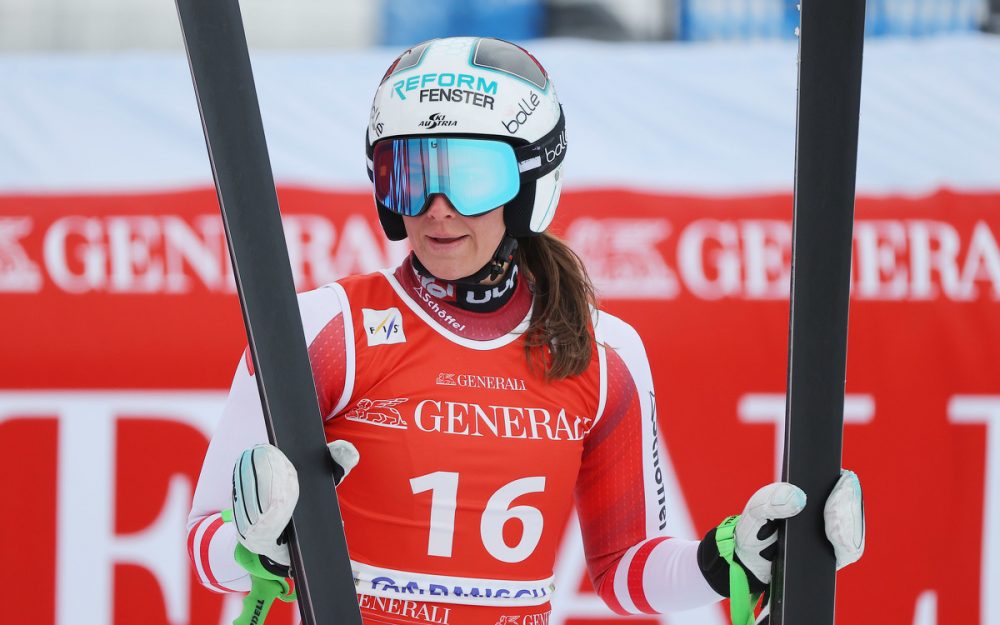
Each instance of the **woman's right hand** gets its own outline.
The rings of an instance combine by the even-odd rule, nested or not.
[[[244,451],[233,468],[232,510],[239,542],[251,552],[264,556],[278,564],[287,567],[290,561],[285,532],[298,498],[299,490],[296,470],[286,456],[275,445],[263,444]],[[327,445],[333,459],[335,484],[339,484],[359,462],[359,452],[349,441],[337,440]]]

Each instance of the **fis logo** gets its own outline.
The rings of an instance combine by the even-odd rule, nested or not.
[[[393,307],[385,310],[362,309],[364,326],[369,346],[373,346],[406,342],[402,321],[402,317],[398,308]]]
[[[458,122],[451,120],[447,120],[443,114],[439,113],[431,114],[428,119],[420,122],[417,126],[429,129],[433,129],[439,127],[450,127],[457,126]]]

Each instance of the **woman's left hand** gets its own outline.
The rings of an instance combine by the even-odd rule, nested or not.
[[[733,533],[735,561],[746,571],[752,592],[762,592],[771,581],[773,560],[777,547],[777,521],[795,516],[806,506],[806,495],[798,486],[784,482],[776,482],[762,487],[750,498],[738,519]],[[865,547],[865,521],[862,489],[857,475],[850,470],[843,470],[824,505],[824,522],[826,535],[833,547],[838,570],[860,559]],[[704,538],[698,552],[699,565],[707,581],[720,595],[729,596],[729,567],[723,560],[716,542],[716,531],[715,527]]]
[[[838,570],[860,559],[864,551],[865,543],[865,523],[863,495],[859,479],[854,472],[842,468],[840,477],[827,499],[824,509],[825,532],[835,551]]]
[[[767,485],[756,492],[749,500],[737,524],[735,534],[735,552],[746,569],[764,584],[770,583],[772,562],[775,550],[777,527],[775,520],[789,518],[799,514],[805,506],[807,495],[799,488],[789,483],[780,482]],[[842,469],[841,475],[824,504],[824,522],[826,535],[834,549],[838,570],[858,560],[864,551],[865,537],[865,526],[863,497],[859,479],[854,472]]]

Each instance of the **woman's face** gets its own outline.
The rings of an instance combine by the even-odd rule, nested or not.
[[[453,280],[473,274],[485,265],[492,257],[505,233],[503,207],[475,217],[466,217],[456,211],[446,196],[439,194],[433,197],[427,210],[415,217],[403,216],[404,226],[410,243],[418,259],[431,274],[440,279]]]

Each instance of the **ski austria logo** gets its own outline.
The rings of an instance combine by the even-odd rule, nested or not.
[[[402,343],[406,341],[402,323],[402,317],[398,308],[393,307],[385,310],[362,309],[364,325],[369,346]]]
[[[372,400],[365,398],[358,400],[355,406],[344,414],[344,418],[348,420],[397,429],[407,429],[407,423],[395,407],[407,401],[409,398],[398,398],[387,400]]]
[[[457,126],[458,122],[453,120],[447,120],[443,114],[439,113],[431,114],[428,119],[420,122],[417,126],[429,129],[433,129],[439,127],[450,127]]]

